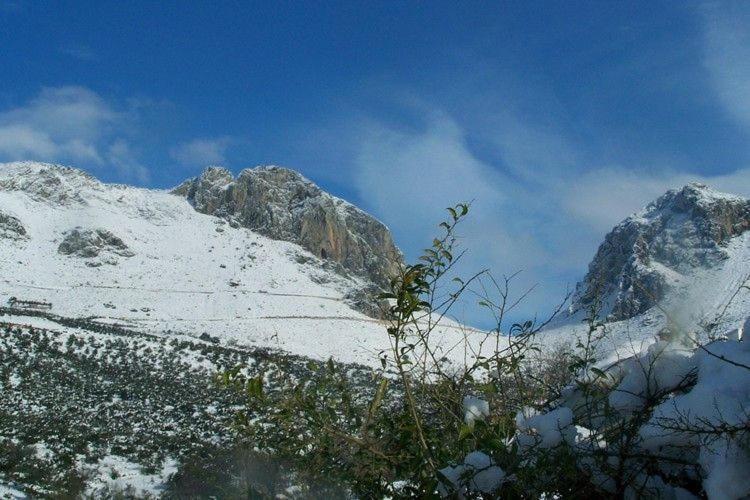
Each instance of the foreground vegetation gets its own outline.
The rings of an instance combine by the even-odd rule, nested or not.
[[[451,272],[462,255],[457,253],[455,229],[469,209],[465,204],[449,209],[450,219],[440,225],[443,232],[417,263],[404,267],[382,299],[388,300],[390,350],[381,354],[381,367],[365,387],[353,384],[346,370],[332,363],[316,365],[311,379],[284,381],[269,394],[263,381],[234,370],[226,373],[225,384],[247,394],[246,407],[235,422],[243,436],[260,449],[294,464],[311,481],[321,478],[334,479],[354,497],[562,498],[643,497],[689,498],[694,495],[736,499],[750,492],[741,471],[750,464],[750,414],[746,409],[750,379],[750,350],[734,331],[707,344],[675,322],[656,335],[659,339],[645,352],[605,365],[598,357],[600,343],[609,334],[606,324],[597,321],[600,304],[595,302],[588,313],[586,334],[554,353],[539,349],[536,336],[545,323],[504,324],[507,312],[515,303],[508,292],[511,279],[498,280],[483,272],[462,281]],[[457,347],[439,345],[436,326],[467,291],[480,291],[480,302],[497,322],[495,330],[458,348],[468,350],[465,366],[451,365],[444,356],[445,349]],[[703,402],[692,402],[706,392],[713,393]]]
[[[215,375],[236,365],[243,365],[248,376],[261,375],[271,387],[281,379],[307,379],[311,372],[306,359],[267,350],[226,347],[184,336],[163,337],[147,335],[83,319],[63,318],[42,312],[31,313],[57,326],[40,328],[18,323],[33,322],[33,317],[19,318],[17,310],[1,309],[0,324],[0,481],[34,497],[73,498],[80,496],[141,498],[164,495],[181,498],[245,496],[248,491],[274,492],[286,490],[294,481],[293,474],[284,463],[270,458],[238,442],[231,424],[245,397],[241,394],[221,389]],[[352,366],[352,373],[366,372],[364,368]],[[151,479],[153,483],[137,485]]]

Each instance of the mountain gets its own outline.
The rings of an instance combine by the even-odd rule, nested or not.
[[[615,227],[605,238],[598,250],[583,281],[577,287],[573,308],[580,309],[590,306],[597,297],[602,300],[604,307],[602,313],[612,320],[627,319],[647,311],[684,283],[689,282],[688,278],[703,269],[716,269],[737,255],[729,243],[750,229],[750,200],[715,191],[702,184],[693,183],[676,190],[671,190],[650,204],[642,211],[629,217]]]
[[[181,333],[197,337],[205,333],[227,342],[271,347],[324,360],[331,356],[345,362],[377,363],[376,353],[389,344],[382,325],[377,319],[372,297],[402,260],[386,226],[356,207],[325,192],[294,171],[270,166],[245,170],[235,179],[224,169],[212,168],[170,192],[103,183],[78,169],[42,163],[22,162],[0,165],[0,297],[52,303],[52,312],[63,316],[92,318],[103,324],[117,324],[150,334]]]
[[[206,457],[218,457],[210,473],[225,479],[224,464],[235,455],[232,421],[241,399],[237,392],[220,390],[214,383],[216,373],[241,365],[248,377],[262,377],[265,391],[274,391],[285,380],[310,380],[329,357],[346,365],[346,373],[367,398],[379,352],[390,347],[384,324],[365,300],[399,264],[401,257],[386,227],[357,208],[326,193],[296,172],[274,166],[244,170],[236,178],[224,169],[210,168],[170,192],[103,183],[78,169],[48,164],[24,162],[0,165],[0,299],[14,307],[0,307],[0,448],[7,459],[0,462],[0,494],[58,497],[76,492],[96,498],[129,492],[136,496],[161,495],[166,479],[178,469],[207,471]],[[606,237],[575,293],[570,312],[538,337],[547,350],[586,334],[581,320],[600,299],[608,331],[600,362],[643,351],[673,318],[690,328],[717,326],[719,334],[742,322],[750,309],[749,293],[734,294],[750,275],[750,214],[748,201],[695,184],[669,192],[618,225]],[[444,345],[442,354],[455,363],[463,362],[465,338],[476,353],[487,335],[446,320],[431,339]],[[294,483],[279,481],[280,492]]]
[[[380,352],[391,347],[385,323],[374,316],[371,294],[400,263],[401,256],[385,226],[353,205],[331,196],[295,172],[273,166],[245,170],[235,180],[226,170],[212,168],[170,192],[103,183],[78,169],[44,163],[20,162],[0,165],[0,451],[0,495],[22,490],[33,498],[83,495],[93,498],[128,496],[121,491],[130,487],[134,496],[159,495],[176,466],[195,460],[205,468],[205,456],[233,458],[233,418],[243,399],[233,391],[222,391],[214,382],[217,373],[242,365],[248,376],[264,377],[264,391],[273,391],[281,380],[312,379],[325,359],[346,364],[346,373],[360,384],[365,395]],[[434,338],[454,347],[471,331],[445,320]],[[445,350],[446,357],[461,362],[463,350]]]
[[[24,162],[0,165],[0,296],[52,303],[53,311],[68,317],[91,317],[102,323],[115,323],[150,333],[178,332],[196,336],[208,332],[225,342],[272,346],[289,352],[321,358],[333,355],[343,361],[371,363],[380,349],[386,346],[371,297],[401,263],[401,256],[386,226],[356,207],[329,194],[293,170],[271,166],[243,170],[236,178],[227,170],[213,166],[169,192],[105,184],[80,170],[56,165]],[[665,323],[664,310],[692,325],[711,322],[710,316],[722,309],[750,271],[750,201],[695,184],[668,192],[612,229],[599,248],[573,298],[569,314],[559,322],[561,337],[570,337],[569,326],[579,323],[595,301],[601,301],[600,317],[634,331],[652,331],[652,325]],[[726,321],[739,316],[745,295],[740,294],[727,309]]]
[[[242,170],[236,180],[226,168],[209,167],[199,177],[187,181],[171,192],[183,196],[200,212],[221,217],[232,225],[244,227],[271,238],[296,243],[321,259],[338,263],[346,270],[369,279],[375,284],[385,287],[402,262],[401,253],[396,247],[387,228],[374,218],[350,204],[327,193],[295,171],[275,166],[269,166]]]
[[[615,226],[598,249],[583,280],[576,286],[569,312],[548,335],[568,339],[581,327],[574,327],[595,308],[614,333],[610,336],[639,350],[641,341],[650,341],[658,330],[675,321],[683,328],[700,330],[741,324],[750,309],[750,301],[741,288],[750,279],[750,200],[714,190],[702,184],[692,183],[679,189],[671,190]]]

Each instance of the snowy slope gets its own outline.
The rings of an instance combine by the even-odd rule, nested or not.
[[[544,343],[553,344],[570,340],[585,333],[586,325],[582,324],[589,312],[587,290],[594,288],[594,281],[601,276],[602,304],[599,318],[607,320],[608,333],[604,347],[609,357],[628,356],[638,353],[655,340],[660,330],[670,325],[680,330],[708,336],[707,329],[717,334],[739,327],[750,313],[750,289],[742,287],[750,284],[750,201],[736,196],[717,192],[703,185],[691,184],[679,190],[671,191],[616,226],[599,249],[586,277],[578,286],[570,312],[544,334]],[[619,304],[620,314],[612,314],[614,304]]]
[[[205,332],[226,342],[267,346],[321,359],[331,356],[343,362],[377,363],[377,352],[389,345],[381,323],[350,308],[343,299],[348,292],[362,285],[357,278],[347,278],[328,270],[319,259],[296,244],[267,238],[244,228],[234,228],[219,218],[198,213],[185,199],[163,191],[104,184],[78,170],[46,164],[24,162],[0,165],[0,212],[17,220],[23,225],[24,238],[0,238],[0,301],[14,296],[21,300],[47,301],[53,304],[52,313],[70,317],[97,317],[101,322],[119,323],[150,333],[178,332],[197,336]],[[106,248],[94,258],[58,252],[61,242],[75,229],[108,231],[127,245],[126,257]],[[445,330],[448,340],[461,338],[458,326],[448,325]]]

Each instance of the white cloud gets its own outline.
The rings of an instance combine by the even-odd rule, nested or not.
[[[185,165],[198,166],[204,166],[225,163],[225,155],[227,147],[230,145],[231,141],[229,137],[220,137],[218,138],[199,138],[186,142],[180,144],[170,150],[170,156]]]
[[[25,106],[14,108],[0,113],[0,154],[8,159],[35,159],[53,161],[64,159],[83,161],[102,162],[97,144],[118,121],[118,115],[101,97],[87,89],[80,87],[44,88],[38,96],[29,101]]]
[[[510,174],[504,174],[472,153],[464,132],[456,121],[441,111],[425,112],[427,126],[421,131],[406,131],[371,121],[362,123],[355,140],[358,145],[355,161],[354,181],[364,204],[391,227],[399,243],[414,258],[418,250],[428,245],[439,221],[445,216],[444,207],[460,201],[474,200],[469,219],[461,231],[464,247],[469,249],[464,273],[488,267],[496,274],[509,274],[519,270],[524,271],[517,284],[518,291],[539,283],[539,289],[520,312],[527,314],[549,310],[582,275],[602,238],[615,224],[670,189],[697,180],[724,191],[750,196],[750,170],[712,176],[693,175],[656,167],[638,169],[606,166],[570,171],[569,165],[577,156],[575,150],[561,137],[526,123],[514,137],[512,121],[502,128],[502,141],[497,142],[498,152]],[[476,311],[467,311],[467,320],[477,321]]]
[[[4,126],[0,126],[0,154],[14,159],[32,156],[40,156],[43,158],[51,158],[55,156],[59,148],[52,140],[47,133],[37,130],[25,124],[9,124]]]
[[[62,143],[75,139],[90,142],[94,142],[118,123],[121,117],[104,99],[92,91],[83,87],[68,86],[55,88],[44,88],[37,97],[30,100],[26,105],[0,113],[0,124],[23,124],[46,133],[57,142]]]
[[[428,126],[420,132],[406,132],[389,128],[371,121],[363,125],[358,136],[360,148],[355,161],[355,182],[361,197],[369,208],[391,226],[400,245],[414,258],[419,249],[429,245],[437,231],[437,224],[446,217],[445,207],[464,201],[472,201],[470,216],[460,230],[462,247],[468,249],[460,272],[467,274],[488,268],[498,275],[524,270],[524,274],[518,282],[518,291],[532,284],[551,257],[534,235],[533,220],[519,205],[527,194],[523,188],[472,154],[461,129],[451,118],[440,112],[433,112],[428,115]],[[465,319],[476,320],[470,306]]]
[[[703,13],[705,31],[704,64],[708,71],[717,94],[726,111],[745,126],[750,126],[750,2],[729,2],[718,4],[712,3],[704,6]]]
[[[582,224],[588,225],[596,233],[604,234],[623,218],[637,211],[669,189],[677,188],[692,182],[701,182],[721,191],[750,197],[750,169],[741,169],[732,173],[709,176],[683,173],[667,169],[658,169],[647,172],[637,172],[624,168],[609,167],[591,170],[563,184],[560,201],[569,216]]]
[[[133,132],[132,111],[129,106],[117,107],[89,89],[75,86],[53,88],[45,88],[36,96],[23,105],[0,112],[0,160],[31,160],[57,162],[69,162],[75,165],[93,167],[100,169],[112,167],[126,180],[134,179],[143,182],[147,179],[147,171],[132,152],[124,137]]]

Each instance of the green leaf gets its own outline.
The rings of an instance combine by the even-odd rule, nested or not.
[[[473,435],[473,426],[468,425],[466,424],[462,424],[459,431],[459,441],[461,441],[472,435]]]
[[[250,398],[258,398],[258,399],[263,397],[263,380],[261,375],[252,378],[247,381],[247,393]]]

